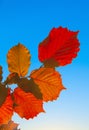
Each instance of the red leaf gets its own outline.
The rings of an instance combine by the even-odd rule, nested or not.
[[[14,103],[15,103],[14,107],[14,111],[17,113],[18,113],[21,118],[26,118],[27,119],[32,118],[36,116],[37,116],[37,114],[41,113],[39,112],[44,112],[43,108],[43,104],[41,99],[37,99],[33,94],[24,92],[21,88],[17,87],[14,91],[13,95],[14,97]]]
[[[40,61],[47,65],[49,64],[50,67],[52,62],[54,64],[54,68],[56,66],[63,66],[72,62],[73,58],[75,58],[77,55],[78,50],[79,52],[79,45],[80,45],[78,40],[77,37],[78,31],[76,32],[71,31],[66,28],[58,27],[60,28],[53,28],[46,39],[42,42],[39,45],[38,52],[39,50],[38,54],[39,52],[38,56]]]
[[[10,93],[10,89],[8,89],[8,94],[5,101],[0,107],[0,125],[3,124],[9,123],[8,122],[11,118],[13,114],[13,103]]]

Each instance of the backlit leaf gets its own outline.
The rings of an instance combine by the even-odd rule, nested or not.
[[[28,93],[24,92],[21,88],[17,87],[17,89],[16,87],[13,94],[14,100],[14,110],[17,114],[18,112],[18,114],[21,118],[25,118],[28,119],[32,118],[36,116],[41,112],[44,112],[43,108],[43,104],[41,99],[37,99],[32,93]]]
[[[5,100],[1,106],[0,104],[0,125],[3,124],[7,124],[8,122],[11,118],[13,114],[13,103],[10,93],[10,89],[8,89],[8,94]],[[4,93],[3,92],[3,94],[4,94]]]
[[[52,68],[41,68],[37,70],[36,70],[31,73],[30,77],[33,78],[34,82],[39,85],[39,87],[43,95],[43,100],[46,101],[51,101],[57,99],[57,98],[59,95],[61,91],[61,90],[65,89],[63,85],[62,86],[62,82],[61,75],[56,71]]]
[[[29,67],[30,63],[30,54],[28,49],[23,45],[19,43],[19,44],[15,46],[10,49],[7,55],[8,68],[11,73],[15,72],[18,73],[19,76],[25,76],[28,72]]]
[[[19,130],[21,129],[17,129],[18,125],[19,124],[12,122],[14,121],[9,121],[8,124],[4,124],[0,126],[0,130]]]
[[[78,31],[76,32],[71,31],[66,28],[58,27],[60,28],[53,28],[50,32],[47,38],[39,44],[38,52],[38,56],[40,61],[43,62],[45,67],[50,67],[63,66],[71,63],[74,57],[75,58],[77,55],[78,50],[79,52],[79,44],[80,46],[78,39],[77,40]]]

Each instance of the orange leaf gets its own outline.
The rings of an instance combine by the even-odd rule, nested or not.
[[[77,40],[78,31],[76,32],[71,31],[66,28],[58,27],[60,28],[53,28],[50,32],[47,38],[44,40],[39,44],[38,53],[39,53],[38,56],[40,61],[44,63],[45,67],[50,67],[63,66],[71,63],[73,59],[74,58],[76,57],[79,50],[79,44],[80,46],[78,39]]]
[[[8,67],[9,71],[13,73],[14,72],[18,73],[19,76],[25,76],[28,72],[29,67],[30,63],[30,54],[28,50],[24,45],[20,44],[19,44],[15,46],[10,49],[7,55],[7,57]]]
[[[14,121],[9,121],[8,124],[4,124],[0,126],[0,130],[19,130],[21,129],[17,129],[18,125],[19,124],[12,122]]]
[[[4,124],[8,123],[8,122],[11,118],[13,114],[13,103],[10,93],[10,89],[8,89],[8,94],[5,101],[0,107],[0,124]]]
[[[41,113],[39,112],[44,112],[43,107],[43,105],[42,100],[36,98],[33,94],[24,92],[21,88],[17,87],[17,89],[16,87],[13,93],[14,101],[14,110],[17,114],[18,113],[21,118],[26,118],[27,119],[32,118],[36,116],[37,116],[37,114]]]
[[[57,99],[57,98],[59,95],[61,91],[61,90],[65,89],[63,85],[62,84],[61,75],[56,71],[52,68],[41,68],[37,70],[36,70],[31,73],[30,77],[33,78],[33,79],[38,86],[39,84],[39,88],[40,88],[43,95],[43,100],[46,101],[51,101]]]

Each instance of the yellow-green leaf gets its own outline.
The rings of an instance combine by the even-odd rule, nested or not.
[[[25,76],[28,72],[28,71],[30,64],[30,53],[28,49],[23,45],[19,43],[19,44],[15,46],[10,49],[7,55],[8,68],[11,73],[15,72],[18,73],[19,76]]]

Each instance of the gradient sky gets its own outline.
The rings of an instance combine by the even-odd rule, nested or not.
[[[13,117],[13,120],[18,123],[20,124],[20,126],[21,130],[89,130],[89,74],[89,0],[83,0],[85,1],[77,0],[61,0],[63,1],[57,0],[43,0],[45,1],[39,0],[0,0],[0,64],[1,66],[2,64],[4,73],[3,74],[4,78],[9,74],[8,69],[6,61],[6,55],[9,49],[13,46],[20,42],[22,43],[29,49],[32,56],[31,60],[32,64],[31,63],[30,71],[39,67],[40,67],[41,63],[39,61],[37,56],[38,52],[38,45],[48,34],[50,30],[54,27],[63,26],[75,31],[80,30],[78,37],[81,45],[80,47],[80,51],[77,58],[73,60],[72,64],[63,67],[59,67],[57,70],[61,73],[64,85],[67,89],[66,91],[62,91],[61,95],[60,96],[57,101],[46,103],[45,102],[44,106],[46,113],[42,113],[38,115],[39,116],[35,118],[30,120],[21,119],[16,113]]]

